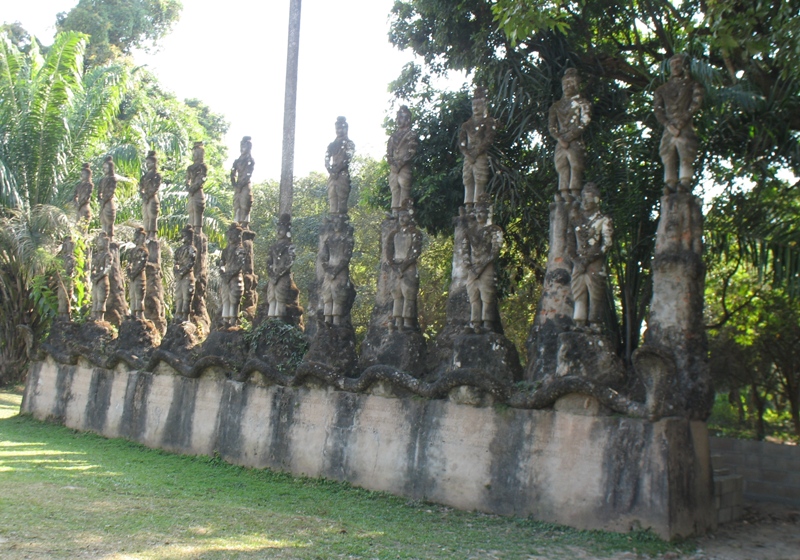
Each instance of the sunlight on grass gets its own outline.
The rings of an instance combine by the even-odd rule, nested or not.
[[[0,419],[9,418],[18,415],[22,400],[22,394],[3,392],[0,398]]]

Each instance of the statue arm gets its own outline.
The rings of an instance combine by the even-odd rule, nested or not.
[[[579,116],[577,125],[568,130],[562,137],[563,140],[570,143],[581,138],[587,126],[590,124],[592,115],[592,106],[586,99],[580,99],[578,106]]]
[[[422,236],[419,231],[415,231],[412,236],[411,246],[404,261],[403,261],[401,269],[404,272],[410,267],[416,264],[421,254],[422,246]]]
[[[471,148],[471,156],[475,158],[484,153],[486,153],[489,148],[492,144],[496,135],[497,124],[494,118],[488,117],[484,122],[484,134],[479,143],[475,146]]]
[[[662,88],[660,87],[656,89],[654,94],[653,109],[655,116],[658,122],[665,127],[669,125],[669,119],[667,118]]]
[[[559,131],[556,104],[555,102],[550,108],[548,114],[548,129],[552,137],[557,140],[561,140],[561,135]]]
[[[468,156],[468,139],[467,128],[470,121],[466,121],[461,127],[459,131],[458,142],[459,150],[466,156]]]
[[[601,233],[602,236],[601,251],[602,254],[606,254],[610,248],[613,242],[613,220],[609,217],[605,217],[603,221]]]
[[[688,109],[688,114],[693,115],[699,110],[703,103],[705,94],[705,90],[703,86],[699,83],[695,81],[693,84],[692,99],[691,103]]]

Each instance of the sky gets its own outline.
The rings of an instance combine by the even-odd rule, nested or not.
[[[170,35],[163,39],[157,53],[135,52],[135,62],[147,65],[158,77],[163,86],[181,99],[198,98],[215,112],[223,114],[231,125],[225,141],[229,147],[229,165],[238,155],[241,136],[252,136],[255,181],[280,178],[289,0],[183,0],[184,8],[180,20]],[[298,80],[297,119],[294,176],[299,177],[314,171],[324,172],[324,156],[327,145],[335,138],[334,124],[338,115],[347,116],[350,137],[356,145],[356,153],[380,159],[385,153],[387,135],[382,127],[385,117],[396,114],[397,106],[388,90],[388,84],[398,76],[404,64],[414,59],[410,53],[398,51],[388,43],[389,15],[394,0],[302,0]],[[0,19],[9,22],[18,21],[45,44],[52,43],[56,13],[70,10],[78,0],[0,0]]]

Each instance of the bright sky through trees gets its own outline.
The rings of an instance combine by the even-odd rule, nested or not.
[[[230,161],[237,157],[242,135],[252,135],[256,180],[280,179],[280,167],[289,0],[254,1],[250,0],[183,0],[184,8],[179,22],[171,34],[162,40],[157,53],[135,53],[135,62],[147,65],[158,77],[164,88],[175,93],[179,98],[198,98],[229,120],[231,126],[227,138]],[[335,136],[334,123],[339,114],[347,117],[358,154],[381,158],[385,152],[386,135],[382,127],[384,117],[397,111],[386,88],[412,56],[392,48],[387,39],[389,12],[394,0],[303,0],[302,6],[295,159],[295,177],[323,170],[325,147]],[[77,2],[73,0],[0,0],[0,19],[9,23],[16,21],[46,44],[52,43],[57,13],[70,10]]]

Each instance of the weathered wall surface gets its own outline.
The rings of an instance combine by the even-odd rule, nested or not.
[[[648,526],[665,538],[704,532],[715,524],[713,488],[706,424],[677,418],[651,422],[635,418],[573,414],[563,411],[464,406],[447,400],[399,399],[309,387],[262,386],[210,376],[192,379],[176,375],[163,363],[155,373],[128,371],[121,364],[114,370],[89,367],[83,360],[77,366],[63,365],[49,359],[31,365],[22,410],[40,419],[50,419],[79,430],[91,430],[109,437],[125,437],[153,447],[191,455],[217,452],[231,463],[349,481],[355,485],[466,509],[527,516],[577,527],[621,531]]]
[[[715,468],[727,469],[733,474],[742,476],[744,480],[744,497],[751,500],[776,502],[800,506],[800,446],[782,445],[768,442],[712,437],[710,443]]]

